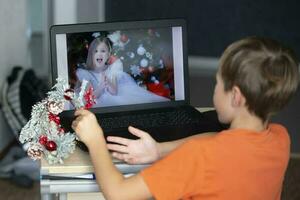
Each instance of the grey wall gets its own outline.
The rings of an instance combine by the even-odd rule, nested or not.
[[[26,36],[27,19],[26,10],[26,1],[22,0],[1,0],[0,3],[0,88],[2,88],[4,81],[6,77],[10,72],[13,66],[17,65],[21,65],[28,68],[30,61],[29,55],[28,42]],[[13,136],[4,119],[2,112],[0,112],[0,152],[12,140]]]
[[[128,1],[118,0],[115,0],[106,2],[106,20],[137,20],[159,18],[186,18],[188,27],[188,46],[190,55],[195,55],[213,57],[219,57],[226,46],[236,40],[250,35],[267,36],[281,41],[295,50],[300,59],[300,28],[299,24],[300,14],[299,9],[300,5],[300,1],[294,0],[283,1],[281,0],[266,0],[262,1],[244,0],[225,0],[227,1],[213,0],[198,1],[196,0],[142,0],[131,0],[129,5]]]

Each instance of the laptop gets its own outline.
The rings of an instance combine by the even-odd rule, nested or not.
[[[112,135],[135,139],[136,137],[128,132],[128,126],[130,125],[148,132],[158,142],[174,140],[203,132],[217,131],[221,129],[218,123],[207,118],[189,103],[189,83],[186,22],[182,19],[166,19],[160,20],[92,23],[80,24],[55,25],[50,28],[52,72],[53,85],[57,77],[66,78],[75,90],[83,79],[87,80],[94,90],[96,98],[96,104],[90,109],[96,116],[106,136]],[[68,104],[60,116],[62,125],[67,131],[71,131],[71,124],[74,119],[74,108]]]

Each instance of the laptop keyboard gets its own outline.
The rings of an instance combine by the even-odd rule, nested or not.
[[[110,130],[120,128],[126,128],[131,125],[132,126],[147,128],[157,127],[162,126],[171,126],[185,124],[189,124],[197,122],[200,118],[195,117],[185,110],[171,110],[173,111],[163,112],[152,113],[140,114],[133,114],[121,116],[108,117],[101,119],[100,117],[99,121],[101,125],[104,130]]]

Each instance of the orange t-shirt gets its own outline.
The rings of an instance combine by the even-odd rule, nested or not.
[[[270,124],[267,130],[260,132],[254,132],[249,130],[235,129],[223,131],[211,137],[192,139],[188,141],[167,156],[151,166],[143,170],[141,174],[150,191],[157,200],[196,199],[203,199],[208,200],[212,199],[239,200],[254,200],[252,199],[273,200],[280,199],[282,185],[289,158],[290,140],[287,131],[283,126],[276,124]]]

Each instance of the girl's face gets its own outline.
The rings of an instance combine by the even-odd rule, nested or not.
[[[109,49],[107,45],[103,42],[101,42],[95,49],[93,53],[93,63],[94,69],[98,71],[102,71],[106,70],[108,66],[107,65],[106,63],[110,55]]]
[[[231,92],[229,91],[226,92],[224,88],[224,84],[219,72],[218,70],[216,77],[216,84],[215,86],[213,100],[214,106],[217,112],[219,121],[223,123],[230,123],[232,119],[231,114]]]

